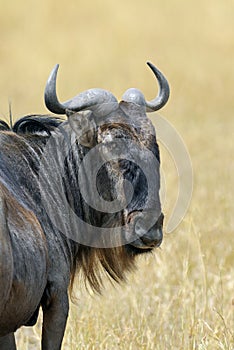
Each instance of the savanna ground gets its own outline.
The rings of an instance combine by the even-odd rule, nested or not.
[[[140,88],[148,99],[153,98],[156,92],[155,80],[145,64],[148,59],[156,64],[166,75],[171,85],[171,97],[169,103],[161,112],[176,128],[187,145],[194,169],[194,188],[192,200],[186,216],[178,228],[171,233],[166,234],[161,248],[151,255],[139,259],[137,272],[129,276],[128,285],[115,287],[108,284],[101,297],[86,293],[84,288],[74,290],[75,305],[72,304],[63,349],[143,349],[147,350],[186,349],[234,349],[234,203],[233,199],[234,103],[233,91],[234,81],[234,27],[233,23],[234,3],[226,0],[169,1],[112,1],[102,0],[95,2],[51,0],[17,2],[0,0],[0,112],[3,119],[8,119],[8,100],[11,99],[14,120],[27,113],[45,113],[43,102],[43,90],[48,74],[55,63],[60,63],[59,84],[59,95],[64,100],[90,87],[102,87],[110,90],[119,98],[126,89],[132,86]],[[172,159],[162,146],[162,167],[166,178],[167,196],[164,208],[167,219],[176,200],[178,179]],[[18,349],[39,349],[40,327],[32,329],[23,329],[17,332]]]

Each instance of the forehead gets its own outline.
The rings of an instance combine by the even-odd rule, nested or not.
[[[103,122],[99,124],[98,131],[100,141],[104,139],[121,138],[129,138],[134,139],[140,141],[144,143],[148,140],[155,141],[155,131],[154,127],[152,123],[145,113],[145,109],[140,106],[135,105],[131,104],[122,103],[118,109],[106,117]]]
[[[140,118],[134,118],[136,119],[121,116],[115,116],[115,118],[112,117],[105,121],[105,123],[99,126],[98,129],[97,142],[101,144],[106,144],[109,149],[109,153],[112,148],[113,141],[114,142],[121,139],[121,143],[126,146],[127,152],[132,153],[134,149],[138,149],[141,154],[147,154],[147,150],[150,150],[159,163],[160,159],[159,150],[156,139],[154,125],[153,127],[152,123],[149,118],[145,115]],[[145,149],[146,153],[143,153]]]
[[[111,122],[109,121],[99,127],[98,133],[100,134],[100,139],[107,141],[109,140],[110,141],[116,138],[129,138],[137,140],[137,135],[136,131],[133,126],[129,123],[123,121],[119,122]]]

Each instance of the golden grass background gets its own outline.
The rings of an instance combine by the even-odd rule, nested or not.
[[[139,259],[139,270],[129,277],[129,284],[115,288],[108,285],[102,297],[89,295],[82,289],[77,288],[77,302],[72,307],[68,323],[63,349],[143,349],[148,350],[183,349],[234,349],[234,203],[233,199],[234,103],[234,28],[233,21],[234,1],[204,0],[191,1],[127,0],[78,1],[50,0],[16,2],[0,0],[0,114],[3,119],[8,119],[8,101],[11,100],[14,120],[27,113],[44,113],[43,91],[48,74],[55,63],[60,63],[58,91],[62,101],[90,87],[102,87],[110,90],[119,98],[128,87],[139,87],[149,100],[156,95],[156,82],[145,63],[149,59],[164,72],[171,84],[171,97],[169,103],[161,112],[179,131],[189,150],[194,170],[194,192],[189,210],[182,224],[172,234],[166,234],[162,248],[146,258]],[[168,196],[165,209],[166,216],[170,214],[176,195],[176,172],[172,161],[166,151],[162,149],[162,165],[166,178]],[[18,349],[40,349],[39,326],[32,329],[23,329],[17,332]]]

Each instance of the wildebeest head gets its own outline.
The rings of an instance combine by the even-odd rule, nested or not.
[[[169,87],[167,81],[160,71],[150,63],[148,64],[157,78],[159,85],[159,92],[157,97],[150,102],[146,101],[142,93],[136,89],[130,89],[125,92],[119,104],[116,99],[110,92],[100,89],[91,89],[80,94],[65,103],[59,103],[56,92],[56,81],[58,64],[53,70],[48,80],[45,92],[45,101],[49,110],[58,114],[67,114],[69,123],[77,137],[79,144],[83,146],[88,156],[88,161],[85,156],[84,172],[81,176],[81,191],[89,205],[89,213],[86,218],[92,225],[103,230],[108,229],[108,238],[98,240],[100,247],[112,247],[118,245],[125,245],[126,249],[134,255],[140,253],[147,252],[160,245],[163,237],[162,231],[163,219],[159,195],[160,184],[159,165],[160,160],[159,151],[154,128],[146,112],[156,111],[164,106],[169,96]],[[114,227],[114,231],[109,229]]]
[[[80,144],[87,149],[92,149],[91,156],[85,167],[86,183],[88,178],[93,177],[84,187],[89,187],[89,204],[97,209],[102,218],[100,223],[100,216],[96,215],[99,227],[111,227],[113,223],[122,227],[121,232],[121,243],[134,253],[140,253],[148,251],[161,244],[163,216],[159,196],[160,183],[159,172],[159,152],[154,128],[146,113],[157,110],[164,106],[169,96],[169,88],[166,78],[152,64],[148,63],[159,83],[159,95],[151,101],[146,101],[142,93],[136,89],[130,89],[125,92],[119,104],[116,99],[110,92],[100,89],[90,89],[63,103],[59,102],[56,93],[56,81],[58,64],[53,70],[48,80],[45,92],[45,101],[49,110],[58,114],[67,114],[70,125],[75,132]],[[90,184],[94,185],[90,191]],[[89,166],[89,173],[86,172]]]

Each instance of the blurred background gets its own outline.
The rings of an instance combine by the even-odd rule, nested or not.
[[[166,75],[171,87],[171,96],[169,102],[160,113],[171,122],[182,137],[188,149],[194,169],[194,192],[189,210],[182,224],[172,234],[166,234],[162,248],[153,255],[139,261],[139,269],[135,275],[129,277],[128,286],[115,289],[109,286],[104,297],[88,296],[84,293],[78,296],[82,301],[72,311],[64,344],[66,349],[234,349],[234,280],[233,276],[234,256],[234,203],[233,199],[234,103],[233,89],[234,81],[234,26],[233,21],[234,1],[205,0],[189,1],[128,0],[67,1],[48,0],[16,2],[0,0],[0,118],[9,120],[9,101],[11,101],[14,120],[28,113],[47,113],[42,97],[48,75],[55,64],[59,62],[58,93],[61,100],[65,100],[88,88],[99,87],[111,90],[119,100],[127,88],[136,87],[143,91],[148,100],[156,96],[157,88],[154,77],[146,65],[146,61],[151,61]],[[165,209],[166,219],[175,202],[177,190],[175,185],[178,181],[175,167],[169,154],[161,146],[163,171],[166,177],[167,195]],[[38,349],[39,327],[32,331],[22,330],[18,334],[19,349]]]

